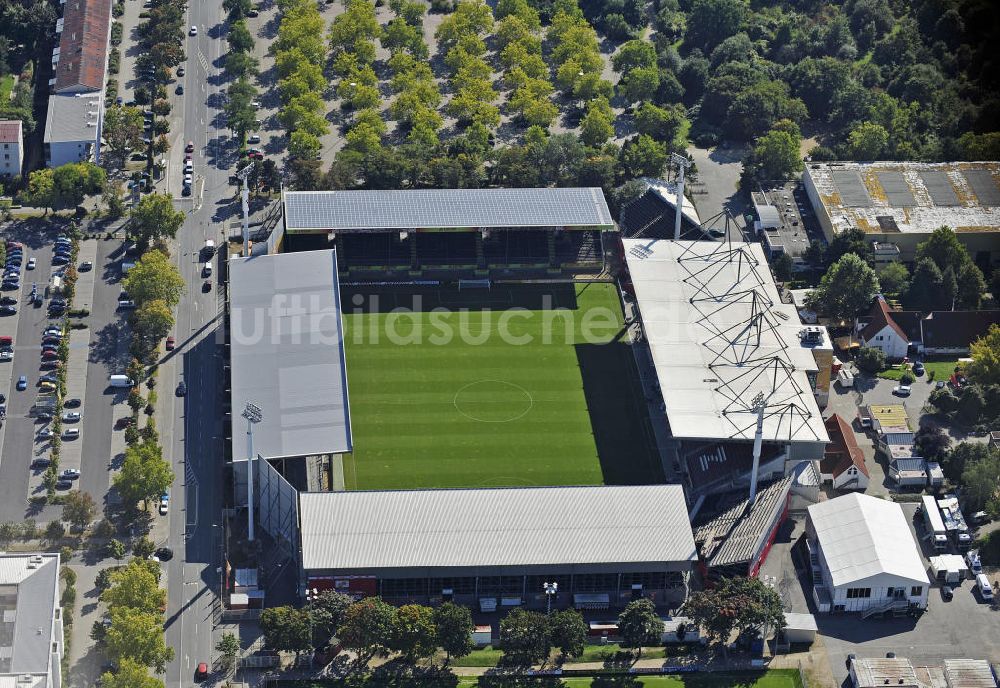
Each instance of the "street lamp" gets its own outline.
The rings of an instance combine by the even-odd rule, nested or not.
[[[248,456],[247,461],[248,526],[248,542],[254,542],[254,528],[253,477],[252,472],[254,455],[252,430],[254,424],[261,422],[263,416],[260,408],[252,403],[248,402],[242,414],[247,421]]]
[[[557,595],[558,587],[558,582],[544,582],[543,587],[547,600],[547,616],[551,611],[551,605],[553,596]]]

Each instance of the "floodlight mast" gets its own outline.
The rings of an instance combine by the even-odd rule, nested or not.
[[[684,197],[684,179],[686,171],[693,163],[684,156],[677,153],[671,153],[671,163],[677,165],[678,169],[678,176],[676,186],[677,191],[676,198],[675,214],[674,239],[675,241],[680,239],[681,229],[682,212]]]
[[[248,542],[254,542],[254,509],[253,486],[253,463],[254,455],[252,430],[254,424],[261,422],[263,416],[260,408],[252,403],[248,402],[242,414],[247,421],[247,437],[248,445],[247,466]]]
[[[248,205],[249,199],[249,193],[246,181],[253,168],[253,164],[249,164],[237,172],[236,176],[242,182],[241,195],[242,217],[243,255],[249,257],[249,209]]]
[[[756,497],[759,466],[762,444],[764,412],[766,407],[766,402],[764,392],[758,392],[751,402],[752,408],[757,414],[757,422],[753,448],[753,460],[749,501],[749,506],[753,506]]]

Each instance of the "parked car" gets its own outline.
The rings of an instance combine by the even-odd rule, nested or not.
[[[45,468],[51,465],[51,459],[47,457],[35,457],[31,462],[31,467],[36,468]]]
[[[208,667],[207,663],[203,662],[199,662],[194,675],[196,680],[202,680],[208,677]]]
[[[175,337],[169,336],[166,340],[165,347],[167,351],[174,350],[176,342]]]
[[[63,439],[75,439],[79,438],[80,434],[80,430],[77,428],[71,428],[63,430]]]
[[[64,403],[64,408],[77,408],[81,406],[81,399],[77,398],[69,398]]]
[[[56,483],[55,488],[58,490],[68,490],[72,488],[74,482],[67,480],[61,480]]]
[[[55,255],[52,259],[52,265],[64,265],[70,262],[68,255]]]
[[[13,315],[17,313],[17,308],[14,306],[10,306],[6,305],[4,306],[0,306],[0,315],[6,316]]]
[[[34,270],[36,266],[36,259],[35,257],[31,257],[28,261],[26,268],[26,269],[30,270]]]
[[[84,272],[91,270],[94,264],[90,261],[83,261],[79,267],[79,271]]]
[[[24,375],[20,375],[17,381],[16,387],[18,391],[23,391],[27,389],[28,383],[27,377]]]
[[[12,360],[14,356],[13,351],[9,350],[2,350],[0,353],[0,361],[6,362]]]
[[[173,557],[173,551],[168,547],[162,547],[155,550],[153,557],[156,561],[160,561],[163,562],[171,560]]]
[[[181,397],[185,396],[187,391],[185,382],[182,379],[178,384],[175,392],[177,397]]]
[[[922,376],[925,372],[925,368],[922,362],[917,361],[912,368],[914,375],[918,376]]]
[[[68,480],[75,480],[79,478],[81,474],[79,470],[75,469],[64,469],[60,474],[60,478]]]
[[[253,144],[257,144],[261,142],[261,138],[260,135],[255,133],[248,136],[248,143]]]
[[[177,76],[182,78],[185,74],[185,70],[184,66],[179,66],[176,71]]]
[[[44,360],[54,360],[58,358],[58,352],[49,350],[41,352],[41,358]]]
[[[192,153],[194,150],[194,145],[193,141],[188,141],[187,146],[186,144],[185,152]]]
[[[160,498],[159,503],[159,513],[162,515],[167,515],[169,508],[169,493],[163,493]]]
[[[179,84],[176,86],[175,93],[178,95],[183,95],[184,93],[184,89],[183,85]]]
[[[911,392],[911,385],[906,385],[901,384],[896,386],[893,390],[893,394],[899,396],[909,396]]]
[[[197,36],[198,32],[197,26],[192,25],[190,28],[189,33],[192,36]]]
[[[63,414],[62,418],[64,422],[72,423],[79,422],[81,418],[80,412],[67,412]]]

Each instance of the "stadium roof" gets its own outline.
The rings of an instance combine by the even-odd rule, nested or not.
[[[304,569],[363,570],[420,567],[470,567],[668,562],[691,562],[696,556],[682,485],[650,485],[646,486],[602,486],[309,493],[300,494],[302,560]]]
[[[868,233],[909,232],[930,232],[945,224],[958,232],[1000,231],[1000,162],[955,162],[935,163],[913,162],[831,162],[807,164],[805,173],[808,185],[813,185],[823,210],[829,217],[834,232],[839,233],[851,227],[858,227]]]
[[[865,580],[883,573],[925,584],[928,580],[918,549],[900,506],[896,503],[862,494],[853,493],[812,505],[807,510],[831,577],[832,584],[837,587]]]
[[[342,335],[341,311],[335,250],[323,250],[232,259],[230,263],[232,406],[235,415],[241,414],[248,402],[260,407],[263,418],[254,431],[254,453],[269,459],[345,452],[352,450],[346,369]],[[233,459],[239,461],[247,459],[242,432],[234,432]],[[236,417],[234,426],[243,422]]]
[[[705,440],[754,439],[757,417],[752,400],[762,393],[765,405],[763,440],[826,443],[829,439],[806,373],[818,369],[811,349],[799,339],[804,330],[793,305],[782,305],[760,245],[724,242],[625,239],[624,243],[631,280],[641,315],[644,336],[648,342],[664,400],[667,417],[674,437]]]
[[[366,230],[466,229],[534,227],[552,227],[614,229],[614,223],[601,188],[448,189],[420,190],[383,190],[286,192],[283,197],[286,228],[289,232]]]

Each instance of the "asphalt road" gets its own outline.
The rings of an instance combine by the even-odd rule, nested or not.
[[[165,454],[173,460],[176,477],[171,493],[168,544],[176,555],[166,564],[168,597],[166,643],[175,650],[175,657],[164,677],[167,686],[192,686],[198,662],[211,662],[214,653],[213,616],[221,562],[222,459],[221,366],[215,333],[222,323],[214,277],[211,291],[204,293],[199,252],[209,237],[224,248],[222,219],[232,210],[232,188],[227,184],[236,151],[225,147],[229,133],[219,129],[221,114],[220,56],[224,49],[222,0],[191,3],[188,24],[198,26],[198,36],[186,38],[187,61],[183,96],[173,96],[175,105],[172,130],[178,133],[172,143],[168,169],[168,187],[176,196],[175,206],[189,214],[178,235],[173,255],[188,287],[178,307],[175,333],[177,348],[162,358],[160,377],[161,410],[168,410],[160,424]],[[195,192],[189,197],[180,197],[185,142],[194,141]],[[176,397],[173,392],[181,378],[187,383],[187,397]]]
[[[119,390],[114,394],[107,384],[110,374],[123,373],[129,359],[125,320],[117,310],[117,297],[120,291],[120,255],[124,251],[119,241],[99,241],[94,268],[96,272],[90,318],[91,335],[84,406],[86,410],[82,435],[82,448],[80,489],[88,492],[99,506],[104,504],[111,478],[109,464],[112,459],[113,404],[123,402],[125,395]]]
[[[38,284],[39,292],[43,293],[53,269],[51,265],[52,242],[57,235],[56,231],[36,232],[29,234],[13,234],[9,237],[25,245],[20,291],[4,291],[0,293],[18,298],[18,324],[14,338],[15,356],[12,362],[3,364],[13,366],[11,386],[8,392],[8,410],[0,462],[0,521],[20,522],[29,517],[42,520],[46,517],[30,512],[27,496],[31,460],[35,452],[48,444],[35,442],[36,431],[44,426],[27,415],[36,398],[39,374],[41,333],[45,326],[58,320],[49,318],[45,307],[35,308],[26,302],[33,281]],[[20,375],[27,376],[28,387],[24,392],[14,389]],[[32,272],[26,269],[28,258],[36,257],[37,267]]]

